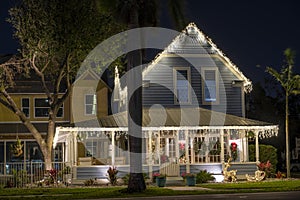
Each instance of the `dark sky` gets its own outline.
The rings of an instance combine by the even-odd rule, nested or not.
[[[282,66],[284,58],[283,53],[284,49],[289,47],[297,52],[297,58],[294,70],[300,74],[300,21],[299,0],[225,0],[206,1],[198,0],[186,0],[186,6],[185,11],[189,22],[195,22],[200,30],[202,30],[242,71],[246,76],[255,82],[263,80],[264,71],[266,66],[271,66],[278,69]],[[2,0],[0,2],[0,37],[0,54],[11,53],[15,53],[17,48],[17,43],[12,37],[12,29],[5,19],[8,16],[7,9],[12,6],[14,1]],[[170,24],[171,20],[166,17],[165,10],[162,10],[163,19],[161,23],[163,27],[173,28]]]

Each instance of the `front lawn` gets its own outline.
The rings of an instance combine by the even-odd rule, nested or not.
[[[123,198],[137,196],[163,196],[182,195],[205,194],[223,193],[262,192],[289,191],[296,190],[300,190],[300,180],[279,180],[277,179],[273,181],[266,181],[254,183],[252,182],[222,183],[218,183],[202,184],[196,185],[199,187],[209,188],[209,190],[176,190],[164,188],[160,188],[153,186],[148,186],[147,190],[143,193],[131,194],[121,193],[120,191],[125,187],[81,187],[59,188],[32,188],[24,189],[12,188],[8,189],[2,188],[0,191],[0,199],[16,199],[16,197],[29,199],[27,198],[44,199],[79,199],[102,198],[122,197]]]

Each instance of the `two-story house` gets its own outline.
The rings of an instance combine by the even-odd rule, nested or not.
[[[0,174],[10,173],[10,163],[39,162],[43,162],[43,156],[37,143],[33,136],[23,124],[16,114],[0,103]],[[68,97],[61,107],[57,115],[56,122],[56,126],[67,126],[69,127],[74,125],[74,121],[78,122],[91,120],[95,116],[103,117],[108,115],[108,108],[107,103],[109,96],[110,87],[100,78],[92,72],[87,71],[79,78],[83,80],[84,85],[80,85],[82,94],[79,98],[74,98]],[[40,79],[32,74],[30,78],[22,77],[16,78],[14,87],[8,89],[8,92],[16,104],[21,109],[31,122],[41,134],[45,138],[48,128],[48,114],[49,104],[46,95],[41,86]],[[56,146],[53,155],[53,161],[65,161],[63,152],[65,147],[65,145],[61,143]],[[11,146],[15,144],[18,138],[22,144],[22,151],[19,155],[15,155],[12,151]],[[91,91],[90,86],[86,91],[85,87],[97,78],[98,87]],[[5,62],[9,59],[10,55],[2,56],[0,62]],[[72,105],[77,105],[82,104],[82,110],[74,109],[73,110]],[[96,103],[95,93],[103,98]],[[5,99],[0,93],[0,97],[5,101]],[[75,110],[78,112],[72,113],[71,111]],[[63,95],[63,89],[60,95]]]
[[[250,92],[252,88],[252,83],[209,38],[200,31],[195,24],[191,23],[143,70],[143,158],[144,170],[150,173],[161,170],[171,176],[179,176],[180,172],[197,172],[201,169],[205,169],[215,174],[221,174],[224,164],[228,157],[232,157],[235,164],[241,168],[248,169],[242,173],[253,173],[256,169],[256,164],[259,160],[258,137],[269,137],[277,134],[277,126],[263,122],[245,118],[245,93]],[[68,142],[80,146],[84,146],[83,150],[77,147],[77,153],[68,152],[74,161],[79,157],[94,157],[94,159],[79,158],[79,161],[74,163],[77,167],[77,179],[85,179],[91,177],[105,177],[107,165],[115,165],[124,173],[128,172],[129,164],[127,129],[127,87],[121,84],[122,80],[116,72],[114,95],[112,104],[115,109],[113,115],[98,118],[96,126],[72,127],[74,128],[61,127],[57,128],[57,137],[62,136],[57,142],[66,142],[71,131],[74,136]],[[248,146],[248,139],[254,139],[256,146],[256,161],[249,161]],[[78,144],[76,138],[81,138]],[[168,170],[168,165],[173,167]]]

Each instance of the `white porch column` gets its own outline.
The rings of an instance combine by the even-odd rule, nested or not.
[[[242,153],[241,160],[239,161],[244,162],[248,161],[248,150],[247,145],[248,147],[247,143],[248,143],[247,141],[246,132],[245,130],[241,130],[242,134],[241,132],[241,139],[242,149]]]
[[[180,157],[179,152],[179,131],[178,130],[174,130],[175,138],[175,151],[176,161],[174,162],[179,163],[179,155]]]
[[[72,166],[77,164],[78,151],[77,144],[77,136],[78,132],[73,132],[73,137],[74,151],[74,158],[73,163],[71,163]]]
[[[151,180],[151,182],[153,178],[152,173],[153,168],[152,170],[153,159],[154,155],[153,157],[152,146],[152,131],[149,131],[147,132],[148,136],[148,155],[149,155],[148,159],[149,171],[148,176],[149,176]]]
[[[160,148],[161,144],[160,143],[161,131],[158,131],[158,135],[156,139],[156,151],[158,158],[158,162],[159,160],[158,164],[161,165],[161,161],[160,150],[161,152]]]
[[[169,153],[169,137],[171,136],[167,136],[165,139],[165,154],[169,157],[170,156]]]
[[[221,162],[223,166],[225,156],[224,153],[225,153],[224,148],[224,131],[222,128],[220,131],[220,138],[221,150],[220,154],[221,152],[220,156]]]
[[[185,142],[186,142],[185,146],[185,150],[186,166],[186,172],[189,173],[190,173],[190,165],[189,152],[188,148],[190,143],[189,138],[189,131],[187,130],[185,130]],[[193,152],[192,149],[192,143],[191,146],[191,156],[193,156],[192,153]]]
[[[111,131],[112,143],[112,145],[111,152],[112,150],[111,155],[111,165],[114,166],[115,162],[115,131]]]
[[[256,154],[256,162],[258,165],[259,161],[259,143],[258,138],[259,140],[258,136],[259,132],[257,129],[255,132],[255,140]]]

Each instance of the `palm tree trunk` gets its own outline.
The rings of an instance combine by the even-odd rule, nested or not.
[[[285,98],[286,102],[285,109],[285,124],[286,140],[286,164],[287,174],[287,178],[290,178],[291,177],[290,172],[290,159],[289,142],[289,114],[288,103],[289,105],[288,98],[288,93],[286,89],[286,94]]]
[[[128,129],[129,139],[130,161],[130,174],[127,191],[131,193],[145,191],[146,187],[142,171],[142,107],[142,72],[140,67],[142,63],[141,50],[136,50],[127,54],[127,61],[128,59],[127,67],[127,87],[128,91],[127,95],[128,109]],[[128,26],[130,30],[131,29],[139,27],[138,9],[136,1],[133,1],[131,7]],[[129,36],[128,41],[131,42],[136,40],[138,38],[129,38],[133,36]]]

